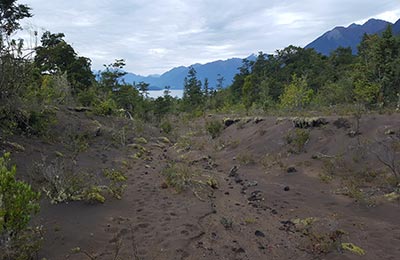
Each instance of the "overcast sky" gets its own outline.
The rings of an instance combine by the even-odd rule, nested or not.
[[[144,75],[162,73],[176,66],[207,62],[234,57],[244,58],[251,54],[260,51],[272,53],[291,44],[303,47],[326,31],[338,25],[347,26],[354,22],[361,23],[373,17],[393,22],[400,18],[400,0],[251,0],[100,0],[20,0],[19,3],[28,4],[33,10],[34,17],[23,21],[26,32],[36,30],[49,30],[54,33],[62,32],[66,34],[66,39],[80,55],[90,58],[94,69],[101,69],[103,64],[110,64],[117,58],[125,58],[127,65],[125,70]]]

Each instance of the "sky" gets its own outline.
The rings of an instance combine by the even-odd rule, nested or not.
[[[30,5],[34,17],[21,21],[24,30],[21,34],[26,40],[27,45],[34,46],[36,41],[33,36],[34,31],[42,32],[48,30],[54,33],[63,32],[66,36],[66,41],[71,44],[77,53],[92,60],[92,70],[102,69],[104,64],[110,64],[116,59],[125,59],[127,71],[142,75],[161,74],[177,66],[188,66],[195,63],[204,63],[236,57],[243,58],[260,51],[272,53],[291,44],[303,47],[325,32],[337,26],[347,26],[354,22],[362,23],[373,17],[395,23],[400,17],[400,0],[268,0],[113,0],[19,0],[18,3]]]

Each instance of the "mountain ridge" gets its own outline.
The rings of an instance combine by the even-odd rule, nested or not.
[[[320,53],[328,56],[331,52],[339,47],[351,47],[354,55],[357,53],[357,46],[361,41],[364,34],[378,34],[382,33],[386,29],[388,25],[392,25],[393,31],[396,34],[400,33],[400,18],[395,24],[379,19],[372,18],[368,20],[368,21],[361,25],[353,23],[347,27],[341,26],[336,26],[331,30],[326,32],[310,43],[304,47],[307,48],[312,48]]]

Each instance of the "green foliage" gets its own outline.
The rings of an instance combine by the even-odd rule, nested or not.
[[[352,243],[341,243],[341,246],[343,250],[347,250],[355,254],[360,255],[360,256],[365,255],[365,251],[361,248],[357,246]]]
[[[165,176],[166,180],[166,184],[171,187],[172,187],[179,193],[187,189],[190,184],[191,180],[191,176],[192,174],[189,168],[184,166],[183,164],[173,164],[175,165],[171,165],[163,170],[162,174]]]
[[[160,127],[163,133],[170,134],[173,129],[171,122],[167,120],[164,120],[160,125]]]
[[[97,115],[104,116],[109,116],[115,114],[117,109],[117,105],[115,101],[113,99],[109,98],[108,98],[104,100],[103,100],[96,104],[95,105],[93,109],[93,113]]]
[[[114,170],[115,169],[110,170],[106,169],[104,172],[105,177],[109,180],[109,184],[107,188],[110,193],[116,198],[118,199],[122,199],[123,194],[127,186],[126,184],[127,178],[122,172]]]
[[[24,258],[20,256],[28,252],[17,248],[13,248],[17,242],[21,240],[28,230],[28,225],[31,219],[31,214],[37,213],[39,210],[39,200],[40,194],[32,190],[31,186],[21,181],[17,181],[15,177],[16,171],[16,166],[10,166],[10,153],[5,153],[0,159],[0,247],[1,251],[0,256],[5,252],[7,258],[1,258],[4,259],[11,259],[10,254],[17,258],[12,259],[29,259],[29,257]]]
[[[221,133],[223,129],[223,125],[221,121],[219,120],[211,120],[206,122],[206,129],[209,134],[210,134],[213,139],[219,136]]]
[[[289,109],[303,109],[309,104],[310,104],[313,93],[312,89],[309,89],[307,82],[305,78],[299,78],[295,75],[293,75],[292,80],[290,84],[286,86],[284,92],[280,98],[281,102],[281,107]]]
[[[79,57],[71,46],[62,38],[66,37],[63,33],[53,34],[47,31],[42,35],[41,41],[42,45],[36,48],[36,54],[34,59],[34,63],[40,73],[62,74],[67,73],[68,80],[73,87],[72,92],[76,94],[85,89],[91,86],[94,80],[94,76],[90,69],[91,64],[90,59],[83,57]]]
[[[183,102],[183,108],[185,111],[192,112],[199,108],[203,103],[203,93],[201,89],[202,84],[200,80],[198,80],[196,75],[197,73],[196,71],[192,66],[189,70],[187,77],[185,77],[184,84],[184,91],[182,100]]]
[[[291,147],[289,151],[292,152],[296,153],[300,153],[304,151],[304,148],[306,144],[309,140],[310,138],[310,134],[309,130],[296,128],[295,130],[288,133],[285,137],[286,141]]]

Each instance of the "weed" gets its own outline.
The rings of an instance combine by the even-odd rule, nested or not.
[[[127,178],[122,172],[114,170],[115,169],[109,170],[107,168],[104,172],[105,177],[109,180],[109,184],[107,188],[107,189],[115,198],[120,199],[121,199],[124,192],[126,188],[127,187],[125,183],[127,180]]]
[[[247,151],[243,151],[236,157],[237,161],[242,165],[246,165],[255,164],[256,162],[253,156]]]
[[[300,153],[304,151],[305,146],[309,140],[310,138],[310,132],[309,130],[296,128],[294,131],[288,132],[286,136],[285,137],[286,143],[291,146],[290,147],[289,152],[296,153]]]
[[[211,121],[207,121],[206,124],[206,129],[207,131],[211,136],[214,139],[220,135],[223,129],[223,123],[219,120],[213,120]]]

